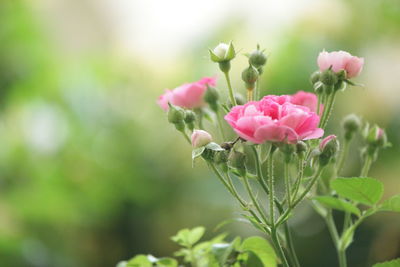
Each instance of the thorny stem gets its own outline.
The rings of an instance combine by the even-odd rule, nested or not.
[[[222,139],[225,141],[226,140],[223,128],[223,126],[220,116],[220,112],[216,111],[218,112],[215,112],[216,117],[217,119],[217,123],[219,127],[218,127],[220,131]]]
[[[366,177],[367,176],[372,163],[372,157],[368,155],[367,155],[365,159],[364,165],[363,165],[360,176],[362,177]]]

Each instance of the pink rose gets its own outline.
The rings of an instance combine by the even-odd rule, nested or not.
[[[315,112],[317,111],[318,99],[316,95],[312,93],[302,91],[298,91],[296,94],[292,95],[291,102],[296,105],[299,105],[308,107],[311,110],[309,111]]]
[[[317,61],[319,67],[322,72],[332,66],[332,70],[335,72],[338,72],[342,70],[345,70],[347,74],[347,78],[355,77],[359,75],[362,69],[364,62],[364,58],[360,58],[355,56],[353,56],[349,53],[344,51],[340,51],[328,52],[324,51],[319,54]]]
[[[212,141],[212,136],[207,132],[203,130],[194,130],[191,136],[192,147],[196,148],[204,146],[208,144]]]
[[[215,86],[216,82],[215,77],[205,77],[200,80],[196,82],[184,84],[178,87],[173,90],[166,90],[165,94],[164,94],[159,97],[157,102],[161,108],[163,108],[165,111],[168,110],[168,102],[174,105],[189,109],[198,108],[204,106],[205,104],[203,100],[203,97],[207,89],[207,85],[211,86]]]
[[[297,143],[297,141],[318,138],[322,136],[324,131],[317,127],[320,119],[318,115],[310,110],[307,106],[297,105],[291,102],[292,97],[287,95],[277,96],[273,95],[269,95],[258,101],[252,101],[245,104],[233,107],[231,111],[225,116],[225,120],[229,123],[237,134],[244,139],[257,144],[260,144],[268,141],[273,142],[280,142]]]

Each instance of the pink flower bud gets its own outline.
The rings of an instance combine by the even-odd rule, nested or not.
[[[326,137],[320,142],[319,147],[322,152],[330,141],[335,139],[337,138],[336,135],[330,135]]]
[[[207,145],[209,143],[212,141],[212,136],[207,132],[203,130],[194,130],[191,136],[191,138],[192,146],[196,148]]]
[[[360,58],[352,55],[347,52],[343,51],[339,51],[329,52],[324,51],[319,54],[317,61],[319,67],[321,71],[323,71],[331,67],[333,72],[337,73],[342,70],[346,71],[347,78],[355,77],[359,75],[362,69],[364,62],[364,58]]]

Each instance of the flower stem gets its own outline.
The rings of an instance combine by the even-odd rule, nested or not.
[[[183,131],[180,131],[187,141],[187,143],[188,141],[190,145],[191,143],[191,141],[189,137],[185,131],[186,130],[181,130]]]
[[[218,127],[220,131],[222,139],[223,139],[224,142],[226,139],[223,128],[223,126],[220,116],[220,112],[216,112],[215,115],[216,115]]]
[[[339,264],[340,267],[347,267],[346,251],[347,250],[338,250],[338,254]]]
[[[289,164],[290,163],[286,162],[284,164],[284,179],[285,181],[286,195],[289,209],[291,206],[291,190],[290,185],[289,168]]]
[[[324,129],[326,126],[330,116],[333,109],[333,107],[336,97],[337,92],[335,90],[331,95],[327,97],[327,108],[324,113],[323,116],[322,120],[321,127],[322,128]]]
[[[291,232],[289,226],[287,222],[284,222],[283,225],[286,239],[288,248],[289,256],[291,260],[294,267],[300,267],[300,266],[296,253],[294,246],[292,237]]]
[[[236,100],[234,96],[233,91],[231,84],[229,73],[227,70],[226,72],[224,72],[225,77],[227,82],[229,95],[230,99],[232,105],[235,106],[237,105]]]
[[[277,233],[277,229],[274,227],[272,227],[271,230],[271,239],[279,258],[280,258],[284,267],[290,267],[288,263],[281,245],[279,241]]]
[[[273,226],[275,222],[274,213],[274,188],[273,161],[273,156],[274,150],[273,152],[271,149],[270,154],[267,160],[268,174],[268,178],[269,196],[269,205],[270,221]]]
[[[372,163],[372,157],[368,155],[367,155],[363,166],[361,172],[360,176],[362,177],[366,177],[367,176]]]
[[[341,169],[342,170],[345,159],[349,151],[349,147],[350,141],[349,141],[345,139],[345,140],[343,144],[343,148],[339,158],[338,163],[336,169],[336,173],[339,174],[340,174]]]

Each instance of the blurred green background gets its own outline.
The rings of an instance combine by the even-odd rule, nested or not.
[[[366,87],[354,87],[339,95],[328,132],[339,134],[340,119],[348,113],[353,112],[386,128],[393,147],[381,152],[381,157],[373,166],[371,176],[381,179],[386,185],[385,198],[400,191],[400,85],[400,0],[347,0],[221,1],[60,0],[2,0],[0,7],[0,266],[64,267],[111,266],[138,253],[151,253],[158,256],[167,256],[177,248],[169,239],[180,228],[204,225],[208,227],[208,236],[215,235],[212,230],[220,221],[239,216],[237,207],[222,186],[200,161],[192,170],[190,155],[191,149],[167,121],[164,112],[154,103],[165,88],[173,88],[185,82],[194,81],[203,76],[218,75],[220,92],[225,92],[225,83],[214,64],[207,59],[207,48],[232,39],[241,53],[252,51],[258,42],[270,56],[262,82],[263,93],[291,93],[297,90],[312,90],[307,78],[316,68],[316,57],[321,50],[346,50],[356,55],[365,57],[366,64],[362,75],[356,80]],[[400,215],[382,213],[368,219],[359,230],[356,241],[349,250],[349,267],[364,267],[378,261],[400,257]],[[328,234],[320,218],[304,205],[292,221],[296,243],[303,266],[336,266],[336,257]],[[246,65],[246,58],[240,54],[233,63],[232,74],[236,89],[244,92],[239,73]],[[249,225],[237,222],[227,225],[222,230],[241,236],[256,234]],[[357,175],[359,164],[358,150],[355,146],[346,166],[346,175]]]

